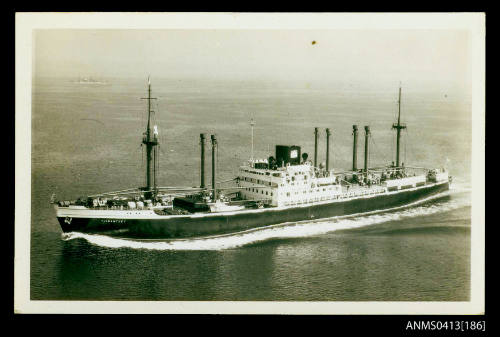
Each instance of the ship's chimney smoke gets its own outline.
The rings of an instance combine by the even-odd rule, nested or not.
[[[326,132],[326,171],[329,171],[329,144],[331,133],[329,129],[327,127]]]
[[[369,141],[368,143],[370,133],[370,129],[369,125],[364,127],[365,131],[365,142],[364,161],[364,172],[367,173],[368,171],[368,157],[369,145]]]
[[[212,201],[215,202],[217,198],[216,187],[216,151],[217,145],[216,134],[212,135],[211,134],[212,152]]]
[[[204,133],[201,133],[200,136],[201,157],[200,164],[200,186],[201,188],[205,188],[205,138],[206,138]]]
[[[318,143],[318,130],[317,126],[314,130],[315,138],[315,142],[314,159],[314,167],[317,167],[317,161]]]
[[[355,171],[357,170],[357,143],[358,129],[357,125],[353,125],[353,165],[352,170]]]

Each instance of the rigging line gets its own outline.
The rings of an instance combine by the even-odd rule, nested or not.
[[[200,166],[199,164],[198,167],[200,182],[201,182],[201,173],[202,169],[201,164],[201,152],[200,155],[200,159],[199,157],[200,162]],[[204,139],[200,139],[199,146],[200,144],[200,153],[201,151],[201,146],[203,146],[204,147],[206,143],[205,139],[203,138]],[[196,145],[196,141],[195,143],[195,147],[197,147]],[[203,144],[201,143],[203,140]]]
[[[160,149],[161,154],[166,155],[161,146],[159,144],[158,146]]]
[[[141,147],[141,169],[143,169],[144,163],[144,146],[143,148],[142,143],[140,147]]]
[[[158,136],[160,145],[165,143],[165,135],[164,137],[163,132],[161,133],[158,131],[159,134]],[[156,102],[157,106],[157,110],[159,115],[161,115],[158,104],[160,103],[158,102]],[[165,155],[165,153],[161,147],[162,146],[157,146],[160,148],[160,152]],[[155,123],[157,123],[157,120],[155,116]],[[160,129],[159,125],[157,125],[158,130]],[[156,117],[156,114],[155,115]]]
[[[397,157],[395,149],[397,140],[396,141],[397,135],[397,129],[393,129],[396,134],[396,136],[393,135],[392,140],[392,149],[391,154],[392,152],[391,159],[391,160],[395,162]],[[401,109],[401,102],[399,97],[398,95],[398,100],[394,103],[396,106],[396,107],[393,111],[393,120],[398,121],[399,113],[399,112]]]
[[[199,159],[198,171],[198,175],[200,183],[200,187],[201,185],[201,169],[202,171],[201,162],[201,155]],[[201,146],[202,146],[201,139],[200,138],[200,148]],[[195,187],[197,183],[195,183],[194,185]],[[201,147],[200,149],[200,153],[201,151]]]
[[[141,170],[144,170],[144,161],[145,161],[144,157],[145,157],[144,152],[144,148],[141,143],[142,156],[141,159],[142,159],[141,162]],[[147,171],[146,174],[144,178],[145,178],[145,182],[147,179]]]
[[[397,122],[398,117],[398,113],[400,106],[401,102],[400,104],[399,98],[394,104],[396,105],[396,109],[394,109],[393,116],[393,120],[396,120]]]
[[[160,152],[164,155],[166,155],[161,146],[159,145],[167,143],[165,142],[165,138],[162,133],[159,132],[158,139],[159,137],[159,143],[158,147],[160,148]]]
[[[216,155],[217,159],[216,157],[216,168],[218,171],[219,165],[219,144],[217,139],[216,149],[216,153],[217,151]]]
[[[140,127],[141,131],[143,127],[144,126],[146,125],[145,120],[145,115],[142,109],[139,111],[141,111],[140,114],[141,123]],[[147,110],[146,107],[144,110]],[[148,113],[147,111],[145,112]]]
[[[418,144],[416,149],[414,145],[415,143],[415,142],[411,140],[414,138],[410,138],[410,132],[409,134],[407,129],[406,131],[407,132],[408,144],[408,150],[411,156],[413,154],[418,154]],[[412,159],[411,157],[410,159]]]
[[[407,153],[406,149],[407,149],[406,145],[407,143],[406,138],[408,137],[403,137],[404,153],[403,159],[404,157],[404,163],[406,163],[406,151]]]
[[[375,152],[370,150],[368,152],[368,162],[367,169],[369,168],[369,164],[372,163],[372,152]],[[368,136],[369,138],[369,142],[371,139],[371,143],[372,142],[374,146],[373,148],[377,151],[376,146],[375,148],[375,143],[372,136],[371,137],[371,132]]]
[[[157,170],[157,146],[155,146],[153,152],[154,157],[153,166],[153,190],[156,186],[156,182]]]
[[[157,110],[159,113],[159,103],[157,101],[159,100],[155,100],[156,102],[154,104],[153,117],[153,121],[155,125],[157,123],[156,114]]]
[[[405,145],[405,152],[404,156],[405,160],[405,163],[407,163],[406,152],[407,154],[407,145],[409,142],[408,130],[406,129],[405,128],[405,133],[406,133],[404,141],[405,142],[404,147]],[[411,145],[410,146],[411,148]]]
[[[157,155],[158,159],[157,157],[157,177],[155,178],[155,182],[157,185],[157,179],[160,174],[161,170],[160,172],[160,151],[156,151],[158,152]],[[160,148],[160,145],[158,145],[158,148]]]
[[[381,155],[381,152],[375,142],[374,137],[370,135],[370,138],[373,144],[375,152],[378,158],[379,157],[384,159],[382,160],[386,160],[387,157],[383,155]],[[372,152],[374,151],[369,151],[369,157],[371,163],[372,161]]]
[[[395,157],[395,138],[393,134],[395,132],[391,130],[391,156],[390,161],[394,161],[395,160],[394,155]]]
[[[372,161],[372,153],[375,152],[379,157],[379,154],[378,149],[373,138],[373,137],[370,136],[369,139],[370,139],[372,144],[373,144],[372,151],[369,151],[368,155],[369,159],[368,157],[370,164]]]

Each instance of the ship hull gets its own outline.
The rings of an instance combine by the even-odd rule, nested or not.
[[[254,228],[283,223],[326,218],[367,212],[392,208],[406,205],[445,191],[449,189],[449,182],[444,182],[405,191],[399,191],[395,193],[388,193],[375,196],[317,204],[297,206],[286,208],[267,208],[255,210],[248,212],[235,212],[227,213],[170,217],[153,216],[144,218],[78,217],[59,216],[58,220],[64,233],[74,231],[95,233],[116,230],[126,230],[126,236],[142,238],[177,238],[203,236],[235,232]]]

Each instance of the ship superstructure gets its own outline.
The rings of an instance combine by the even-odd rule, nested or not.
[[[385,209],[405,205],[448,189],[451,178],[445,169],[433,169],[405,166],[400,161],[400,131],[407,127],[400,121],[401,87],[399,91],[398,120],[393,126],[397,136],[396,163],[383,167],[370,167],[368,162],[370,127],[364,126],[364,168],[357,168],[358,126],[353,125],[353,152],[352,169],[340,172],[330,168],[330,129],[326,129],[326,163],[318,164],[318,128],[314,129],[315,144],[313,161],[309,160],[307,152],[303,154],[299,145],[276,145],[275,156],[255,160],[253,150],[253,128],[255,124],[252,118],[252,154],[250,160],[240,167],[237,177],[229,181],[217,182],[217,155],[218,139],[215,134],[210,136],[211,150],[211,186],[205,186],[205,152],[206,134],[200,134],[201,157],[200,162],[200,187],[160,187],[157,183],[158,157],[158,129],[152,122],[153,112],[151,108],[151,84],[148,78],[148,119],[142,142],[146,147],[146,187],[103,193],[72,201],[54,201],[58,219],[64,232],[74,231],[97,232],[119,229],[122,234],[141,237],[166,238],[217,234],[281,223],[323,218]]]

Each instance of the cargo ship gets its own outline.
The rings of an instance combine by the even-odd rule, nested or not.
[[[448,190],[452,179],[445,168],[412,167],[400,162],[400,145],[401,131],[407,127],[401,121],[401,86],[399,92],[397,121],[391,126],[396,132],[396,160],[389,165],[381,167],[368,167],[370,127],[364,126],[364,166],[357,168],[358,126],[353,124],[353,147],[352,168],[341,172],[330,169],[329,160],[331,130],[326,128],[326,162],[318,164],[318,150],[319,128],[314,129],[315,144],[313,160],[296,145],[275,145],[275,155],[262,159],[253,159],[253,119],[252,123],[252,147],[251,158],[239,168],[238,176],[229,181],[217,181],[217,155],[218,140],[216,134],[210,135],[211,153],[211,183],[208,187],[205,182],[205,145],[208,140],[206,134],[200,134],[200,185],[193,187],[170,186],[162,187],[157,185],[157,148],[159,144],[157,125],[152,125],[151,94],[151,83],[148,78],[147,93],[147,123],[142,142],[146,149],[146,183],[143,187],[97,194],[70,201],[66,200],[57,201],[54,194],[51,200],[56,212],[57,218],[63,232],[113,233],[132,238],[164,239],[208,236],[241,231],[278,224],[313,220],[381,210],[407,205]]]

